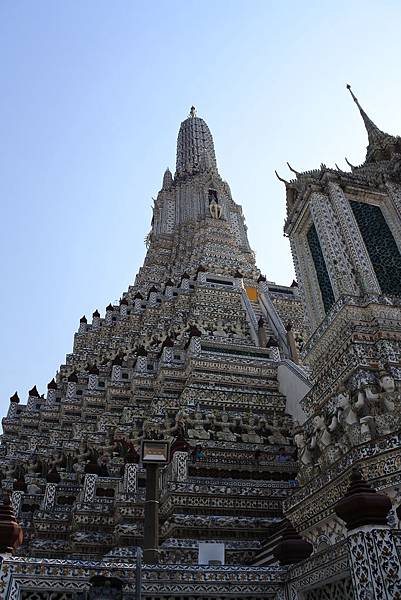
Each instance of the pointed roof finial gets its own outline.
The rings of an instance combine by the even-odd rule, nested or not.
[[[189,115],[191,118],[195,118],[197,115],[195,106],[192,105],[190,111]]]
[[[362,110],[361,106],[360,105],[358,100],[352,91],[351,85],[349,84],[347,84],[346,87],[349,91],[354,101],[357,105],[360,110]]]
[[[369,117],[361,106],[357,98],[354,94],[349,83],[346,86],[350,93],[359,110],[365,125],[366,130],[368,134],[369,144],[373,144],[377,141],[379,136],[385,135]]]
[[[280,176],[276,170],[275,169],[275,174],[278,179],[278,180],[282,182],[287,186],[289,185],[289,182],[283,178],[281,177]]]
[[[292,167],[288,161],[287,160],[287,164],[290,170],[291,171],[298,176],[302,174],[301,173],[297,171]]]

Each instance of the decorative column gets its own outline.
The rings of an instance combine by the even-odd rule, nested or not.
[[[96,309],[92,315],[92,330],[98,330],[100,327],[100,314],[98,310]]]
[[[279,345],[276,339],[271,336],[268,341],[266,347],[270,350],[269,355],[270,358],[275,361],[280,361],[281,359],[280,354]]]
[[[165,284],[164,293],[164,294],[167,299],[171,299],[173,296],[174,284],[172,280],[170,279],[168,279]]]
[[[56,398],[57,384],[53,378],[48,384],[47,387],[47,405],[54,405],[56,402]]]
[[[75,372],[72,372],[68,378],[67,386],[66,397],[67,400],[71,400],[75,399],[76,395],[76,388],[78,380],[77,376]]]
[[[20,401],[17,391],[13,396],[11,396],[9,402],[10,402],[7,414],[7,418],[10,419],[16,418],[17,414],[17,408]]]
[[[120,302],[120,316],[123,318],[127,317],[128,303],[127,299],[126,298],[122,298]]]
[[[23,494],[26,491],[25,488],[22,490],[13,490],[11,494],[11,505],[14,512],[17,518],[19,516],[21,505]]]
[[[142,294],[139,292],[137,292],[134,297],[134,310],[137,312],[142,310],[142,306],[143,298]]]
[[[78,334],[81,335],[85,333],[86,333],[87,327],[87,320],[85,315],[83,315],[80,320],[80,326],[79,324]]]
[[[28,393],[27,412],[29,412],[37,410],[36,406],[38,402],[40,399],[40,395],[35,385]]]
[[[113,383],[118,383],[121,381],[122,377],[122,364],[123,360],[121,356],[117,355],[114,359],[112,363],[112,373],[111,377]]]
[[[54,483],[47,483],[46,486],[45,490],[45,494],[43,502],[42,507],[45,512],[49,512],[54,509],[56,494],[56,484]]]
[[[149,306],[156,306],[157,302],[157,297],[158,291],[156,287],[154,286],[152,286],[149,290],[147,300],[148,298]]]
[[[93,391],[97,389],[98,385],[98,381],[99,369],[95,366],[97,365],[92,365],[89,370],[88,389],[89,391]]]
[[[161,362],[165,364],[172,363],[174,350],[173,351],[174,344],[173,340],[168,335],[163,342],[161,350]]]
[[[182,482],[187,480],[188,474],[188,453],[186,452],[176,451],[178,452],[174,452],[171,463],[171,467],[172,477],[173,481]]]
[[[190,278],[189,274],[185,272],[182,276],[180,285],[181,289],[186,290],[190,289],[189,288],[189,282]]]
[[[358,226],[356,222],[348,199],[339,184],[334,182],[329,182],[328,186],[329,196],[335,211],[336,217],[343,233],[347,247],[350,252],[355,270],[357,274],[358,283],[364,293],[381,294],[380,288],[361,234]]]
[[[201,354],[201,333],[195,325],[190,333],[189,346],[188,350],[190,355],[195,356],[197,356]]]
[[[310,332],[314,331],[319,324],[325,319],[325,313],[321,299],[320,290],[314,277],[312,281],[311,273],[313,272],[313,261],[308,243],[305,235],[293,234],[290,238],[290,243],[294,266],[305,313],[306,323],[309,328]]]
[[[357,295],[359,290],[355,280],[354,269],[347,245],[345,243],[337,222],[336,216],[330,203],[330,197],[322,193],[314,192],[311,196],[310,205],[310,209],[314,224],[316,229],[330,279],[334,295],[336,300],[343,294],[348,294]]]
[[[95,498],[96,482],[99,475],[93,474],[86,474],[85,476],[83,490],[83,504],[89,504],[93,502]]]
[[[114,309],[110,302],[110,304],[106,307],[105,322],[106,325],[111,325],[113,321],[112,320]]]
[[[147,357],[148,353],[142,346],[138,348],[137,353],[137,358],[135,366],[135,371],[144,373],[147,372],[147,367],[148,361]]]
[[[392,532],[387,524],[387,517],[391,509],[391,500],[384,494],[376,492],[362,477],[361,472],[357,469],[353,469],[350,486],[345,496],[336,504],[335,513],[345,522],[347,530],[349,564],[352,576],[355,600],[401,600],[401,566]]]
[[[124,473],[124,481],[123,479],[124,493],[128,496],[132,496],[136,494],[137,490],[137,483],[138,465],[131,463],[125,464]]]

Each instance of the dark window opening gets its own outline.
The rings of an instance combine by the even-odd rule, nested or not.
[[[217,204],[218,202],[218,200],[217,191],[213,189],[209,189],[208,192],[208,196],[209,204],[214,200]]]
[[[323,302],[325,311],[327,314],[335,302],[334,294],[321,247],[318,235],[314,224],[312,224],[307,234],[308,243],[314,264]]]
[[[380,287],[383,294],[396,295],[401,296],[401,256],[391,231],[379,206],[350,200],[350,204],[367,250]]]

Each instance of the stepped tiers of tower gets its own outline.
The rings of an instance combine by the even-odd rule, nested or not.
[[[292,320],[300,346],[303,341],[302,309],[296,285],[289,287],[268,283],[258,270],[248,242],[241,208],[233,200],[228,186],[218,175],[211,133],[203,120],[193,115],[180,126],[177,151],[177,174],[166,172],[155,205],[146,259],[135,281],[116,306],[108,305],[103,316],[96,309],[90,322],[83,316],[74,339],[74,347],[44,396],[32,388],[26,406],[14,395],[3,426],[1,465],[3,488],[14,493],[26,540],[19,550],[19,555],[99,559],[117,549],[142,544],[146,471],[139,458],[141,441],[155,431],[171,443],[171,461],[163,474],[160,511],[161,561],[166,562],[196,563],[198,541],[225,541],[227,563],[244,563],[252,557],[268,527],[282,517],[282,503],[296,484],[296,450],[292,436],[293,423],[278,383],[278,364],[291,353],[284,324]]]
[[[401,467],[401,139],[382,132],[367,115],[351,91],[366,126],[369,142],[365,164],[347,171],[325,167],[300,174],[285,183],[287,199],[286,231],[291,245],[297,279],[287,286],[269,282],[256,265],[241,207],[233,199],[228,184],[219,176],[212,133],[193,107],[178,131],[176,174],[167,169],[154,205],[144,264],[119,302],[80,320],[73,347],[43,395],[34,385],[25,404],[16,393],[11,397],[0,446],[0,476],[5,500],[0,512],[0,546],[6,550],[0,569],[0,589],[8,600],[85,600],[105,598],[158,600],[216,598],[316,600],[390,600],[401,599],[400,537]],[[158,468],[146,462],[147,448],[168,460]]]

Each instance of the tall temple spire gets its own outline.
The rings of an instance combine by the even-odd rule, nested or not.
[[[371,119],[364,110],[360,104],[358,99],[353,92],[350,83],[346,86],[358,108],[362,117],[368,136],[369,144],[367,148],[366,162],[376,162],[382,160],[388,159],[391,154],[394,150],[394,146],[397,145],[398,139],[391,135],[382,131]]]
[[[358,107],[361,115],[364,122],[367,133],[368,133],[369,143],[373,143],[377,137],[381,135],[385,135],[370,118],[366,113],[359,103],[358,99],[353,93],[350,83],[346,86],[350,93],[354,101]]]
[[[217,170],[216,160],[213,139],[212,135],[205,121],[197,116],[195,107],[191,106],[189,117],[181,123],[177,141],[177,150],[176,173],[179,176],[201,172],[211,169]]]

